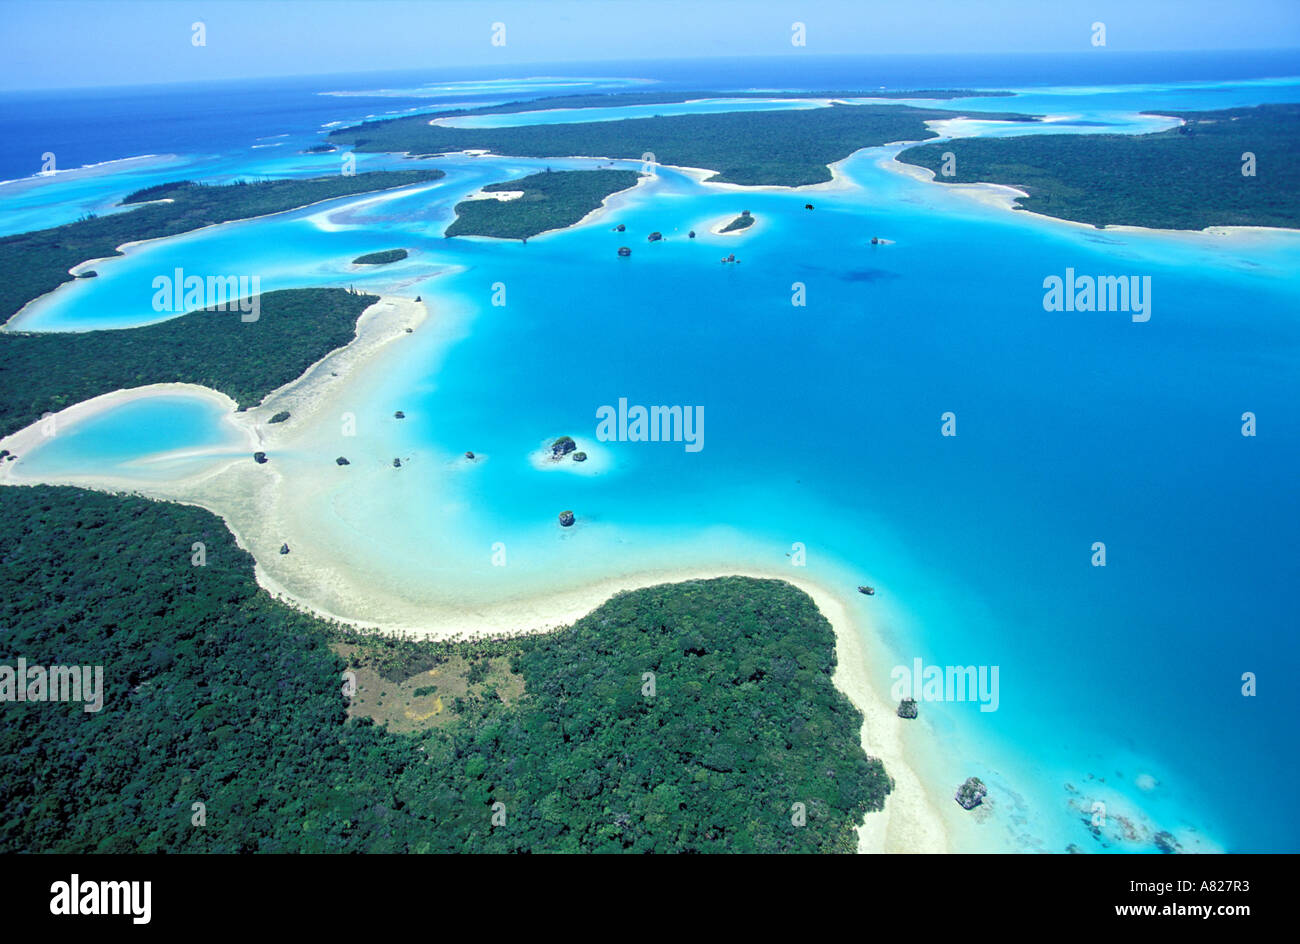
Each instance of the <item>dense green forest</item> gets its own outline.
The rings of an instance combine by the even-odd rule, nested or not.
[[[87,260],[118,255],[117,247],[127,242],[177,235],[213,224],[286,211],[329,199],[435,180],[445,175],[441,170],[374,171],[350,176],[340,174],[308,179],[290,179],[212,186],[183,181],[158,185],[133,193],[123,201],[124,205],[168,198],[171,203],[149,203],[130,212],[88,218],[53,228],[0,237],[0,321],[9,319],[28,302],[73,279],[67,270]]]
[[[386,250],[362,255],[353,260],[353,265],[379,265],[386,264],[407,258],[408,254],[406,249],[398,249]]]
[[[716,91],[591,93],[545,97],[536,99],[515,101],[494,105],[449,110],[423,115],[427,119],[486,114],[505,114],[557,109],[604,108],[677,103],[707,99],[842,99],[854,98],[946,100],[975,97],[1012,97],[1014,93],[1007,91],[983,91],[963,89],[931,90],[858,90],[786,91]]]
[[[585,156],[640,160],[649,153],[661,164],[707,168],[719,172],[711,180],[747,185],[805,185],[831,180],[828,165],[861,148],[897,141],[924,140],[937,136],[923,124],[928,119],[951,119],[953,112],[898,105],[838,105],[807,110],[686,115],[566,124],[554,124],[488,129],[463,129],[429,125],[428,114],[374,122],[333,131],[330,137],[359,151],[406,152],[423,155],[483,148],[497,154],[542,158]],[[1025,115],[969,112],[970,118],[1037,120]]]
[[[590,171],[547,171],[512,180],[483,186],[484,191],[523,191],[521,196],[510,200],[480,199],[461,202],[455,206],[457,217],[445,232],[446,236],[473,235],[524,239],[549,230],[571,226],[597,207],[610,195],[635,186],[640,175],[636,171],[618,170],[594,170]]]
[[[1146,135],[1037,135],[1001,138],[971,138],[914,147],[903,151],[897,159],[933,170],[939,183],[988,182],[1011,185],[1030,194],[1019,205],[1033,212],[1098,225],[1129,225],[1168,229],[1198,229],[1218,225],[1300,227],[1300,167],[1293,156],[1300,151],[1300,104],[1282,104],[1202,112],[1160,112],[1186,120],[1183,127]],[[955,177],[939,174],[946,150],[956,155]],[[1247,151],[1255,155],[1255,176],[1243,175],[1243,156]]]
[[[568,628],[541,636],[473,643],[436,644],[358,636],[278,604],[255,584],[252,561],[214,515],[196,508],[64,487],[0,487],[6,546],[0,564],[0,664],[103,666],[104,705],[96,714],[70,703],[7,702],[0,746],[0,852],[268,852],[851,851],[862,814],[880,808],[891,785],[879,762],[861,752],[860,715],[832,684],[834,634],[809,597],[784,582],[735,578],[667,585],[621,594]],[[445,722],[404,734],[348,715],[339,643],[346,643],[351,661],[396,682],[451,661],[467,667],[463,696],[452,701]],[[521,677],[507,704],[493,680]],[[791,821],[796,802],[806,805],[806,826]],[[195,542],[205,544],[205,563],[194,565]],[[646,673],[655,673],[655,693],[646,695]]]
[[[230,395],[243,408],[257,405],[269,392],[299,377],[313,362],[354,339],[357,317],[379,297],[335,289],[292,289],[261,294],[259,319],[243,323],[240,310],[191,312],[165,322],[133,328],[84,332],[0,332],[0,436],[7,435],[40,419],[43,415],[111,391],[163,382],[183,382],[203,385]]]

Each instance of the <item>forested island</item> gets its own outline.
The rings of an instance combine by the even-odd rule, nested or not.
[[[640,105],[673,104],[710,99],[770,100],[775,99],[850,99],[854,98],[951,100],[961,98],[1013,97],[1015,93],[1008,91],[984,91],[964,89],[928,90],[912,90],[730,91],[634,92],[591,93],[551,96],[492,105],[441,111],[422,116],[427,120],[489,114],[508,114],[546,110],[623,107]]]
[[[446,237],[474,235],[516,239],[526,239],[543,232],[572,225],[600,206],[608,196],[635,186],[641,175],[636,171],[622,170],[546,171],[513,180],[486,185],[481,189],[486,192],[520,191],[521,195],[508,201],[492,198],[463,201],[455,206],[457,217],[445,232]]]
[[[352,260],[353,265],[383,265],[407,258],[408,254],[407,250],[401,248],[365,254]]]
[[[624,592],[568,628],[537,636],[440,645],[359,635],[279,604],[255,584],[252,560],[215,516],[199,508],[62,487],[0,487],[6,546],[0,581],[0,664],[104,666],[104,708],[87,714],[80,704],[8,703],[0,741],[0,850],[7,852],[853,852],[856,825],[867,811],[880,809],[892,785],[880,763],[862,753],[859,714],[832,684],[834,634],[809,597],[782,581],[724,578]],[[446,689],[445,709],[400,730],[375,724],[358,705],[436,697]],[[352,710],[341,690],[349,664],[380,691],[357,692]],[[194,542],[205,545],[204,566],[193,565]],[[795,803],[806,809],[806,824],[796,826]]]
[[[326,200],[436,180],[445,175],[440,169],[400,171],[377,171],[348,176],[339,174],[313,178],[234,183],[220,186],[181,181],[153,186],[127,195],[121,205],[148,203],[132,211],[101,217],[93,216],[54,228],[0,237],[0,321],[8,320],[28,302],[73,279],[68,270],[88,260],[119,255],[118,247],[127,242],[177,235],[209,225],[286,211]]]
[[[243,323],[240,310],[202,310],[148,326],[85,332],[0,332],[0,436],[6,436],[38,420],[41,416],[115,390],[165,382],[201,384],[231,396],[243,408],[254,406],[273,390],[296,379],[324,355],[353,341],[357,317],[380,298],[341,289],[295,289],[262,293],[258,321]]]
[[[1300,228],[1300,170],[1293,156],[1300,150],[1300,104],[1278,104],[1213,111],[1161,112],[1185,120],[1181,127],[1150,134],[1039,135],[999,138],[969,138],[912,147],[899,154],[898,160],[933,170],[939,183],[991,182],[1023,189],[1029,196],[1018,201],[1019,207],[1041,214],[1097,225],[1126,225],[1165,229],[1194,229],[1232,225]],[[942,176],[943,153],[955,154],[955,176]],[[1247,166],[1247,154],[1254,156],[1253,166]]]
[[[731,221],[719,230],[720,233],[724,233],[733,232],[745,229],[752,225],[756,220],[749,211],[743,211],[742,214]]]
[[[539,158],[582,156],[643,160],[649,154],[659,164],[712,169],[711,181],[750,185],[800,186],[832,180],[828,165],[864,147],[936,137],[924,121],[954,118],[954,112],[899,105],[835,105],[804,110],[741,112],[622,119],[609,121],[477,129],[430,126],[428,114],[376,121],[331,132],[331,139],[363,152],[407,152],[418,156],[481,149],[497,154]],[[1033,116],[1009,113],[968,112],[967,117],[1032,122]]]

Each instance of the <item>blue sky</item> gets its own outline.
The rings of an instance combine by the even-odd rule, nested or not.
[[[1093,21],[1106,23],[1107,49],[1123,51],[1300,47],[1300,0],[776,0],[288,0],[0,0],[1,89],[43,88],[476,65],[786,54],[1055,52],[1088,49]],[[807,46],[791,46],[791,23],[806,23]],[[193,45],[191,25],[205,23],[207,46]],[[492,23],[505,23],[505,46],[492,46]]]

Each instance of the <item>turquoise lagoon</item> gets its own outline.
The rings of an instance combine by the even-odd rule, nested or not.
[[[204,471],[214,458],[248,455],[246,437],[230,423],[230,414],[221,405],[207,398],[178,392],[157,395],[126,402],[80,420],[63,430],[56,427],[50,438],[22,457],[20,464],[24,476],[53,481],[75,481],[78,477],[110,475],[144,485]]]
[[[991,784],[995,815],[958,835],[960,849],[1151,851],[1154,831],[1167,829],[1188,848],[1295,851],[1300,832],[1288,791],[1294,769],[1297,553],[1296,426],[1300,233],[1232,236],[1101,231],[1004,211],[883,168],[899,147],[862,150],[839,166],[853,187],[828,193],[712,188],[668,167],[589,224],[522,243],[441,237],[456,202],[483,184],[539,170],[605,163],[456,157],[428,163],[449,172],[443,181],[380,197],[355,198],[139,246],[32,306],[23,327],[70,330],[152,322],[150,279],[174,270],[260,273],[263,288],[339,284],[425,296],[433,324],[388,353],[384,374],[358,393],[358,438],[273,458],[290,475],[349,449],[380,462],[402,456],[390,489],[374,489],[374,475],[341,476],[319,527],[352,549],[348,567],[468,605],[647,570],[732,567],[783,570],[838,589],[889,650],[869,668],[884,691],[896,664],[999,666],[999,710],[983,713],[975,703],[924,703],[915,737],[928,743],[921,774],[944,795],[973,773]],[[1295,84],[1052,91],[935,106],[1069,115],[1077,131],[1150,129],[1134,112],[1295,99]],[[1152,319],[1134,324],[1126,314],[1044,312],[1042,279],[1065,272],[1152,277]],[[688,453],[681,443],[594,443],[598,407],[628,403],[704,407],[704,449]],[[182,447],[123,434],[65,439],[21,459],[24,473],[59,474]],[[593,444],[594,470],[536,469],[529,458],[548,438],[567,433]],[[412,250],[403,263],[362,273],[349,264],[357,253],[398,246]],[[708,224],[749,209],[759,222],[740,237],[709,235]],[[197,441],[216,442],[217,416],[186,417]],[[1242,673],[1259,672],[1259,696],[1241,697]],[[1258,416],[1259,436],[1240,435],[1244,411]],[[1089,823],[1099,800],[1110,818],[1095,834]],[[944,413],[956,414],[957,436],[939,435]],[[1107,544],[1107,566],[1091,566],[1095,541]],[[561,531],[554,516],[571,507],[579,521]],[[508,567],[491,566],[496,544],[508,549]],[[806,548],[806,568],[791,565],[795,543]],[[1044,126],[1015,125],[997,133],[1040,133]],[[851,592],[861,582],[878,587],[872,599]],[[804,285],[806,306],[792,305],[795,282]],[[467,449],[484,458],[470,467],[457,458]]]

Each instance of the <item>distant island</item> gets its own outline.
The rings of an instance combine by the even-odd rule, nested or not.
[[[926,120],[952,120],[954,112],[900,105],[833,105],[810,109],[699,114],[589,122],[475,129],[430,125],[428,114],[376,121],[331,132],[331,139],[363,152],[406,152],[419,156],[479,149],[498,154],[539,158],[582,156],[640,160],[650,153],[658,164],[713,169],[712,181],[748,185],[802,186],[832,180],[828,166],[861,148],[899,141],[921,141],[938,136],[925,125]],[[989,120],[1036,121],[1035,116],[1013,113],[966,112],[967,117]],[[605,104],[616,105],[615,96]]]
[[[567,628],[532,636],[437,644],[354,632],[275,601],[254,579],[254,562],[215,515],[197,507],[62,487],[0,487],[0,512],[6,527],[5,567],[0,569],[0,656],[54,666],[74,651],[81,662],[105,666],[102,715],[26,703],[9,704],[0,740],[0,852],[161,852],[854,852],[857,826],[868,812],[882,809],[892,784],[882,765],[861,750],[861,715],[830,680],[836,664],[834,631],[808,595],[784,582],[734,577],[625,591]],[[204,542],[206,566],[190,566],[190,542]],[[206,804],[206,827],[189,828],[195,801]],[[355,672],[356,689],[350,698],[340,692],[343,670]],[[84,776],[88,756],[94,758],[95,777]]]
[[[399,248],[390,250],[380,251],[363,255],[353,260],[353,265],[383,265],[407,258],[408,254],[407,250]]]
[[[640,105],[673,104],[712,99],[750,100],[827,99],[917,99],[948,100],[962,98],[1014,97],[1015,93],[1008,91],[987,91],[954,89],[938,90],[911,90],[726,91],[638,92],[589,93],[546,97],[471,108],[454,109],[423,115],[424,120],[492,114],[508,114],[546,110],[623,107]]]
[[[457,217],[445,232],[448,237],[474,235],[513,239],[525,239],[550,230],[571,226],[599,207],[608,196],[635,186],[641,175],[631,170],[581,170],[577,171],[545,171],[514,180],[491,184],[481,188],[485,192],[520,192],[520,196],[510,200],[480,199],[463,201],[455,206]]]
[[[438,170],[378,171],[347,176],[340,174],[312,178],[233,183],[219,186],[180,181],[162,184],[133,192],[122,200],[122,205],[148,203],[132,211],[101,217],[93,216],[53,228],[0,237],[0,321],[8,320],[29,302],[74,279],[69,270],[88,260],[120,255],[118,247],[129,242],[177,235],[214,224],[287,211],[330,199],[439,180],[445,172]],[[170,202],[150,202],[167,198]]]
[[[196,311],[156,324],[131,328],[82,332],[0,332],[0,436],[6,436],[39,420],[45,412],[53,412],[115,390],[166,382],[196,383],[229,395],[242,409],[257,405],[268,393],[294,380],[326,354],[353,341],[357,317],[380,298],[376,296],[326,288],[281,290],[260,295],[260,320],[243,324],[239,311]]]
[[[1099,226],[1125,225],[1164,229],[1197,230],[1212,226],[1260,226],[1300,228],[1300,169],[1293,155],[1300,153],[1300,104],[1278,104],[1213,111],[1159,112],[1185,120],[1184,126],[1150,134],[1031,135],[1000,138],[967,138],[909,148],[898,154],[898,161],[930,169],[939,183],[992,182],[1024,190],[1029,196],[1018,201],[1023,210]],[[945,151],[955,155],[955,176],[942,176]],[[1257,174],[1243,175],[1246,153],[1254,155]]]

